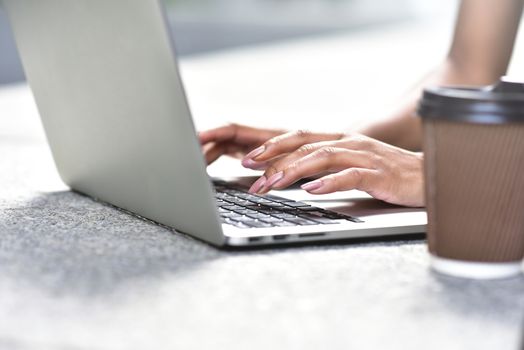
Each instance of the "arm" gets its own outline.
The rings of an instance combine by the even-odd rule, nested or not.
[[[424,206],[422,154],[405,150],[410,149],[419,150],[421,145],[421,125],[415,114],[416,105],[422,87],[429,84],[466,85],[482,85],[491,83],[505,73],[510,59],[524,0],[462,0],[453,41],[446,61],[431,75],[422,82],[390,119],[368,127],[363,133],[373,138],[357,135],[353,135],[329,141],[307,140],[315,135],[301,134],[286,134],[268,141],[254,154],[249,155],[255,163],[262,162],[268,165],[264,174],[251,188],[251,192],[265,193],[272,189],[282,189],[302,178],[318,174],[329,174],[302,186],[304,190],[316,194],[321,194],[344,190],[357,189],[365,191],[376,198],[392,203],[410,206]]]
[[[417,103],[424,86],[433,85],[485,85],[493,83],[501,76],[505,74],[509,63],[523,7],[524,0],[505,0],[501,1],[485,0],[463,0],[460,6],[452,44],[446,60],[431,74],[422,81],[408,96],[403,104],[393,112],[389,118],[364,128],[360,133],[396,146],[411,150],[421,150],[421,124],[415,113]]]

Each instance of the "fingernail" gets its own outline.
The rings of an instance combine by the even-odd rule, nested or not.
[[[256,157],[263,153],[265,150],[265,146],[261,146],[257,148],[248,153],[244,158],[245,159],[251,159]]]
[[[252,168],[254,170],[263,170],[267,169],[268,165],[268,162],[255,162],[255,163]]]
[[[266,188],[270,188],[279,182],[284,177],[284,173],[285,172],[281,171],[277,173],[276,173],[270,177],[268,179],[265,185]]]
[[[313,191],[318,189],[322,187],[323,186],[323,182],[320,180],[315,180],[302,185],[301,188],[306,191]]]
[[[261,162],[257,162],[251,159],[248,159],[246,158],[242,160],[241,164],[246,168],[254,169],[258,169],[260,166]]]
[[[257,181],[255,181],[251,187],[248,192],[251,193],[257,193],[260,189],[266,182],[266,178],[265,176],[261,176]]]
[[[254,170],[263,170],[267,168],[268,166],[268,162],[258,162],[250,160],[245,160],[247,161],[242,161],[242,165],[246,168],[248,168]]]

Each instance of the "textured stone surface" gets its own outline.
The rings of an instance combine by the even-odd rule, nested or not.
[[[520,277],[504,281],[488,282],[465,281],[436,275],[428,270],[428,255],[423,241],[409,241],[312,246],[243,251],[221,251],[185,236],[136,218],[67,190],[60,182],[48,150],[27,87],[0,90],[0,349],[254,349],[517,349],[520,343],[524,305],[524,279]]]

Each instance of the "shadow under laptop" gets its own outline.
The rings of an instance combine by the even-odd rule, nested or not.
[[[107,205],[96,202],[85,196],[69,191],[41,194],[14,207],[7,208],[0,212],[0,228],[3,232],[0,250],[0,269],[9,274],[20,283],[20,279],[38,289],[46,290],[52,293],[101,294],[110,293],[138,280],[149,281],[174,273],[188,273],[198,265],[218,258],[224,253],[210,246],[174,232],[166,228],[138,218]]]

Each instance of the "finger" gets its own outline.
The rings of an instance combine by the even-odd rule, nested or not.
[[[203,146],[205,157],[206,155],[206,160],[209,164],[215,161],[221,156],[226,154],[233,157],[241,158],[237,155],[242,154],[242,155],[246,153],[245,147],[232,142],[222,142],[216,143],[212,142],[207,144]],[[264,166],[261,163],[260,166]]]
[[[376,170],[360,168],[349,168],[351,169],[346,169],[337,173],[328,175],[316,180],[307,183],[301,186],[301,188],[312,194],[325,194],[334,192],[351,190],[355,189],[367,192],[372,192],[379,176]]]
[[[237,130],[237,126],[234,124],[224,126],[204,131],[199,132],[198,135],[201,144],[206,144],[210,142],[223,142],[231,140],[235,138]]]
[[[228,142],[221,143],[209,143],[203,146],[204,155],[207,165],[209,165],[215,161],[223,155],[236,156],[238,159],[238,154],[245,154],[245,149],[242,147],[236,144]],[[270,162],[260,162],[250,161],[245,163],[243,161],[242,165],[247,168],[255,170],[265,170],[269,166]]]
[[[204,144],[210,142],[226,142],[230,141],[244,145],[259,145],[278,134],[284,132],[277,130],[268,130],[241,125],[232,123],[228,125],[200,132],[198,134],[201,144]]]
[[[260,190],[260,193],[264,193],[272,189],[281,189],[290,185],[303,178],[313,176],[317,174],[328,172],[337,171],[351,167],[361,167],[366,168],[371,166],[370,158],[368,152],[350,150],[333,147],[323,147],[300,159],[288,164],[282,161],[280,165],[272,165],[265,171],[264,175],[267,180]]]
[[[275,163],[282,159],[284,157],[278,157],[270,161],[258,162],[251,159],[242,159],[241,164],[245,167],[250,169],[259,170],[265,170]]]
[[[245,158],[252,159],[258,161],[266,161],[285,154],[293,152],[303,145],[324,141],[340,140],[345,134],[321,133],[313,133],[306,131],[296,131],[274,137],[266,142],[260,147],[248,154]]]
[[[237,144],[229,142],[224,142],[220,143],[209,143],[203,146],[206,162],[209,164],[213,162],[221,156],[226,154],[233,156],[238,153],[245,153],[245,149]]]
[[[206,150],[204,150],[204,154],[206,161],[208,165],[214,162],[215,161],[226,152],[226,147],[224,143],[217,143],[219,144],[214,144]]]
[[[269,166],[270,162],[257,162],[250,159],[246,159],[248,160],[242,160],[241,164],[242,164],[243,167],[254,170],[263,170],[267,168]]]

